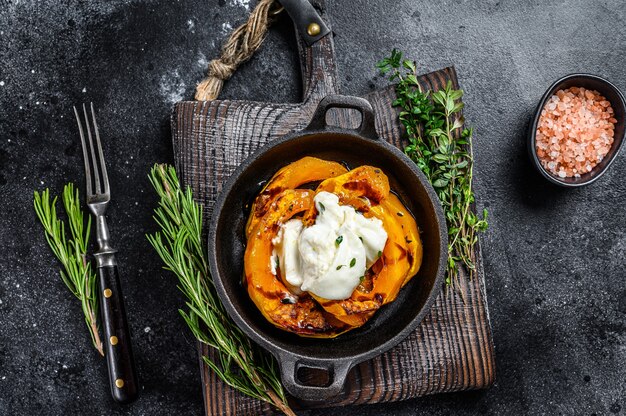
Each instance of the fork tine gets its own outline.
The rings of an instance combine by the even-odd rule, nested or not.
[[[98,169],[98,160],[96,156],[95,149],[92,136],[90,123],[85,104],[83,102],[83,110],[89,143],[90,150],[93,169],[94,185],[95,194],[99,194],[102,193],[102,189],[100,185],[100,177]]]
[[[90,165],[89,160],[89,155],[87,150],[87,146],[83,129],[81,120],[76,106],[73,106],[74,111],[76,118],[79,130],[83,155],[85,170],[86,180],[87,196],[90,196],[94,195],[92,188],[92,178]]]
[[[102,193],[109,194],[109,184],[105,161],[101,145],[98,128],[96,120],[93,102],[90,102],[93,125],[95,133],[96,142],[100,164],[100,169],[102,178],[102,184],[103,186]]]

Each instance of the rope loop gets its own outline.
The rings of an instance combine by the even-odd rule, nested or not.
[[[280,4],[275,0],[260,0],[244,24],[236,28],[223,46],[220,58],[209,61],[207,77],[199,83],[196,89],[195,99],[199,101],[215,100],[219,95],[225,80],[229,79],[241,64],[251,58],[256,51],[261,45],[274,18],[281,10]]]

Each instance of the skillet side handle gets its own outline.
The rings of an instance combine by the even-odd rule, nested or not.
[[[352,366],[351,362],[322,361],[310,360],[282,353],[279,357],[279,363],[282,382],[286,390],[293,396],[304,401],[317,402],[333,398],[341,393],[346,380],[347,375]],[[301,382],[298,378],[297,371],[302,368],[308,368],[322,370],[328,372],[330,384],[326,386],[319,386],[307,385]]]
[[[353,109],[359,111],[362,117],[361,124],[355,131],[360,135],[373,140],[380,140],[376,131],[375,124],[375,118],[373,109],[370,103],[366,99],[354,96],[334,95],[328,95],[321,100],[317,107],[309,124],[304,130],[327,130],[329,126],[326,121],[326,114],[329,109],[336,108]]]

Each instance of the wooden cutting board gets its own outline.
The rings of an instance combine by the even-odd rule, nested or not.
[[[470,280],[465,274],[460,277],[461,287],[443,290],[428,315],[417,329],[402,343],[380,356],[356,366],[349,374],[343,393],[335,399],[321,403],[301,403],[291,400],[295,408],[326,407],[396,401],[438,393],[487,388],[495,381],[494,350],[485,291],[482,255],[479,249],[477,263],[478,275]],[[179,102],[176,106],[172,121],[173,142],[177,170],[184,185],[190,185],[197,200],[204,205],[204,221],[205,229],[222,184],[242,161],[254,150],[273,139],[306,126],[319,101],[326,95],[339,93],[333,40],[330,34],[310,47],[299,41],[304,97],[301,104],[282,104],[227,100]],[[268,405],[238,393],[220,381],[200,358],[206,415],[253,415],[274,413]],[[367,95],[376,113],[376,127],[379,135],[400,148],[405,146],[396,110],[390,106],[394,98],[393,86]],[[447,68],[418,77],[424,89],[439,89],[449,81],[459,88],[455,68]],[[356,124],[351,113],[334,110],[330,115],[333,124],[348,126]],[[313,1],[326,19],[324,0]],[[199,345],[199,355],[212,354],[208,347]]]

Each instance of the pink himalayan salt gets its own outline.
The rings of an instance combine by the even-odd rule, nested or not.
[[[552,174],[561,178],[572,177],[578,177],[582,174],[589,172],[607,155],[614,141],[614,130],[616,121],[610,102],[598,92],[577,87],[573,87],[564,90],[560,90],[547,101],[541,113],[536,134],[536,152],[543,167]]]

